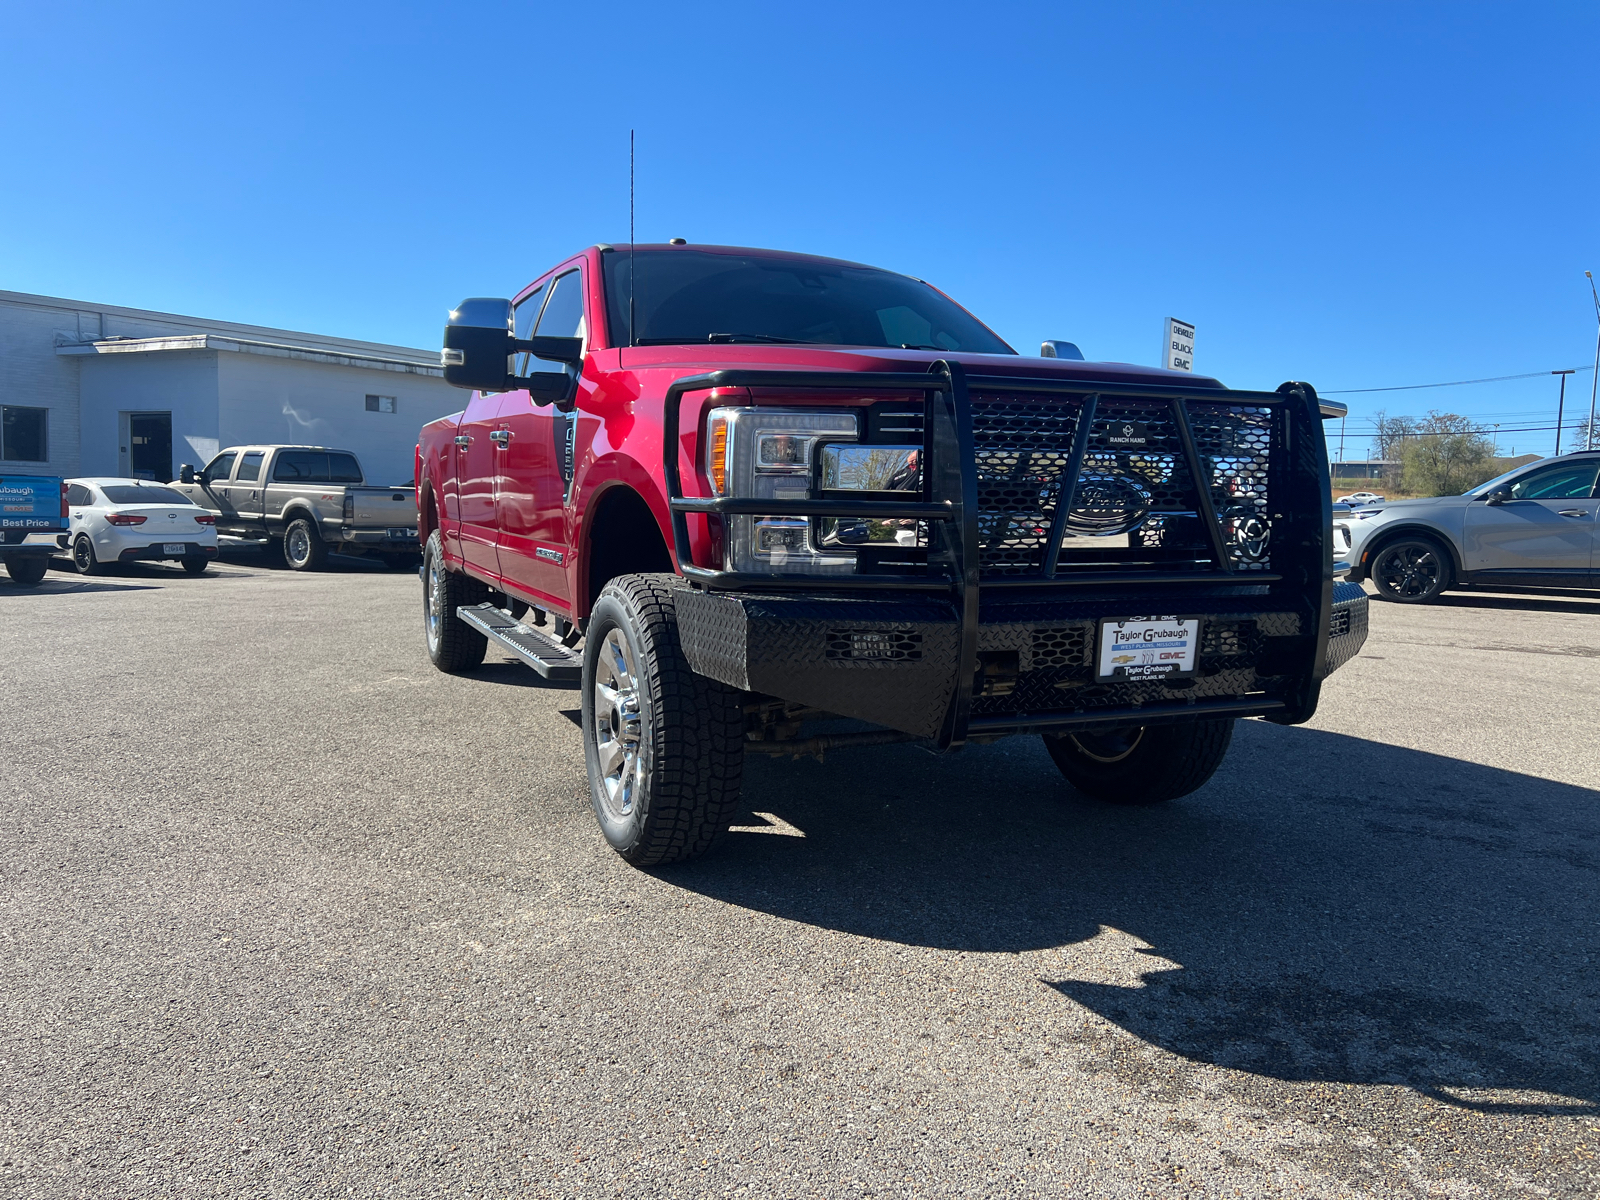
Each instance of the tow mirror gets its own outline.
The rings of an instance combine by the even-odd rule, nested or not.
[[[580,337],[543,337],[516,339],[511,301],[493,298],[468,298],[450,312],[444,335],[441,363],[446,382],[457,387],[481,391],[528,390],[536,403],[567,402],[576,382],[566,371],[532,373],[526,376],[514,375],[511,355],[522,353],[576,367],[581,366],[584,351]]]
[[[1072,342],[1060,340],[1048,340],[1041,343],[1040,357],[1084,361],[1084,356],[1077,346]]]
[[[1490,505],[1500,505],[1510,500],[1512,496],[1508,490],[1502,489],[1498,489],[1488,493],[1485,497],[1485,502]]]
[[[179,482],[183,484],[190,485],[194,484],[195,480],[195,470],[192,464],[181,464],[179,470]]]

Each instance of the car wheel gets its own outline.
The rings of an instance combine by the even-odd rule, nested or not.
[[[200,576],[206,572],[210,564],[210,560],[203,557],[192,556],[181,559],[183,568],[190,576]]]
[[[72,560],[74,568],[79,574],[90,576],[103,573],[103,569],[94,551],[91,539],[86,534],[80,534],[72,545]]]
[[[1396,541],[1382,547],[1374,557],[1369,575],[1378,592],[1384,599],[1399,603],[1426,603],[1435,601],[1451,583],[1451,560],[1445,548],[1431,538],[1412,537]]]
[[[299,518],[290,523],[285,530],[283,542],[283,553],[286,564],[293,570],[306,571],[321,569],[326,559],[327,547],[309,519]]]
[[[488,598],[488,588],[477,580],[447,569],[443,556],[440,536],[436,530],[426,543],[422,575],[425,638],[429,658],[439,670],[451,673],[469,670],[481,664],[486,654],[487,642],[486,636],[459,619],[457,607],[478,605]]]
[[[48,569],[49,561],[45,555],[12,555],[4,558],[4,563],[8,574],[15,583],[23,588],[35,586],[42,581]]]
[[[1101,732],[1042,735],[1047,750],[1067,781],[1077,790],[1102,801],[1125,805],[1150,805],[1173,800],[1197,790],[1209,780],[1221,764],[1231,742],[1235,720],[1225,719],[1152,726],[1135,726]]]
[[[740,692],[692,672],[680,644],[670,575],[624,575],[607,582],[587,623],[581,685],[582,725],[592,804],[603,834],[613,849],[634,866],[655,866],[694,858],[711,849],[725,834],[738,805],[743,765],[743,718]]]

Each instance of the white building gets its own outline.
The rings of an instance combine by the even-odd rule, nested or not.
[[[116,475],[171,480],[183,463],[203,466],[221,448],[240,443],[302,443],[346,448],[357,453],[369,482],[388,484],[411,480],[417,431],[428,421],[464,407],[465,394],[444,383],[437,352],[19,293],[0,291],[0,470],[13,474]]]

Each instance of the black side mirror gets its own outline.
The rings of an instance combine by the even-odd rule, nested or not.
[[[1510,491],[1505,489],[1498,489],[1489,493],[1485,497],[1486,504],[1491,505],[1501,505],[1512,499],[1512,495]]]
[[[179,483],[192,485],[195,481],[195,470],[192,464],[181,464],[179,470]]]
[[[567,372],[538,372],[525,377],[512,374],[511,355],[527,352],[536,357],[579,367],[583,357],[582,340],[570,337],[515,338],[512,305],[507,299],[471,298],[463,301],[450,313],[445,331],[441,361],[446,382],[458,387],[482,391],[505,391],[526,389],[538,404],[569,401],[576,382]]]

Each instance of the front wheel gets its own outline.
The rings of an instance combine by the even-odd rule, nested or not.
[[[488,587],[462,573],[449,571],[444,561],[440,534],[436,531],[431,535],[425,547],[422,577],[426,647],[431,661],[441,671],[454,673],[472,669],[482,663],[487,649],[487,640],[484,634],[463,622],[457,615],[457,607],[478,605],[487,599]]]
[[[1451,561],[1445,548],[1431,538],[1411,537],[1389,544],[1378,551],[1371,568],[1370,577],[1380,595],[1387,600],[1400,603],[1427,603],[1435,601],[1451,583]]]
[[[738,805],[743,765],[743,724],[740,692],[694,673],[681,649],[670,575],[625,575],[607,582],[588,621],[582,673],[582,724],[592,803],[606,841],[627,861],[642,868],[695,858],[712,848],[725,833]]]
[[[80,534],[72,545],[72,560],[74,568],[79,574],[90,576],[102,573],[103,569],[97,558],[90,539],[87,535]]]
[[[286,564],[292,569],[299,571],[317,570],[323,566],[327,553],[327,548],[318,531],[308,519],[298,518],[290,523],[285,530],[283,541],[283,553]]]
[[[1235,720],[1222,719],[1153,726],[1135,726],[1093,733],[1072,733],[1042,736],[1048,752],[1069,783],[1079,791],[1101,800],[1122,805],[1151,805],[1179,798],[1201,788],[1219,768],[1230,744]]]

